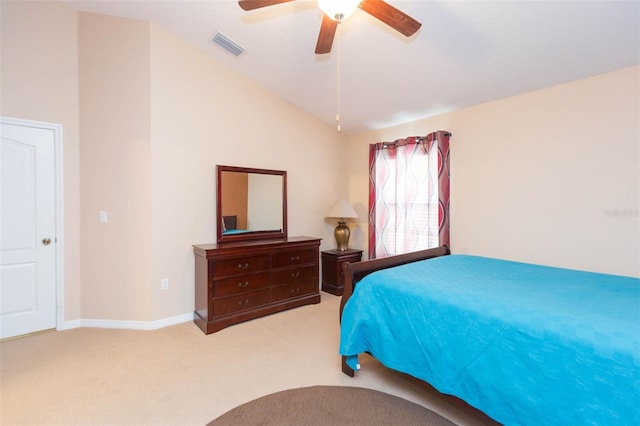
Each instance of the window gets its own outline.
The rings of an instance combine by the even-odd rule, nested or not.
[[[424,137],[411,137],[390,143],[379,143],[370,145],[369,240],[369,258],[378,258],[420,250],[449,244],[449,132],[439,131]]]

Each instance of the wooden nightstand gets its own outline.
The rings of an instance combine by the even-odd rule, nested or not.
[[[321,251],[322,267],[322,290],[329,293],[340,296],[343,294],[344,286],[344,273],[342,267],[345,262],[355,263],[361,260],[363,250],[351,249],[343,251],[334,250]]]

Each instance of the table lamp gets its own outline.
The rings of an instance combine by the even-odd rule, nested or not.
[[[350,204],[345,199],[340,199],[330,210],[326,217],[331,218],[338,218],[338,224],[333,232],[336,239],[337,247],[337,251],[344,251],[348,250],[348,243],[350,236],[350,230],[345,219],[352,218],[357,218],[358,216],[356,212]]]

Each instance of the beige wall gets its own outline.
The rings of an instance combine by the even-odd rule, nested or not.
[[[152,235],[153,271],[151,291],[156,318],[183,314],[193,309],[193,285],[194,279],[192,245],[216,241],[215,212],[215,164],[252,167],[287,171],[288,197],[288,230],[290,236],[302,235],[322,237],[322,248],[333,248],[333,225],[324,221],[324,216],[337,197],[348,194],[346,164],[339,156],[342,138],[333,128],[302,112],[197,50],[158,26],[151,25],[151,108],[152,150],[151,155]],[[170,289],[162,292],[159,284],[162,277],[170,278]]]
[[[77,12],[60,2],[2,2],[2,115],[63,124],[65,223],[65,320],[157,321],[193,312],[193,257],[191,244],[215,242],[215,164],[222,164],[288,170],[289,234],[323,237],[323,247],[332,247],[332,225],[324,221],[324,215],[336,198],[347,195],[346,163],[339,155],[339,146],[344,139],[331,128],[233,72],[171,34],[147,22]],[[170,278],[170,290],[160,291],[160,278]],[[108,211],[108,223],[99,223],[99,211]]]
[[[78,96],[78,41],[77,32],[78,20],[76,11],[62,3],[49,1],[1,1],[0,6],[0,40],[0,115],[10,117],[61,124],[63,128],[63,163],[64,235],[60,235],[64,244],[64,295],[66,319],[78,319],[81,314],[80,245],[79,135]]]
[[[323,212],[328,208],[346,175],[344,166],[338,174],[331,166],[339,160],[337,146],[341,138],[331,129],[226,68],[172,34],[155,25],[140,21],[83,13],[80,17],[80,60],[83,221],[82,233],[83,249],[83,318],[135,321],[153,321],[188,314],[194,310],[194,278],[192,244],[215,242],[215,164],[221,164],[287,170],[289,175],[289,234],[318,236],[327,240],[331,230],[323,221]],[[109,222],[104,224],[97,221],[99,210],[109,210]],[[169,278],[169,290],[161,290],[159,281]],[[312,186],[316,178],[326,183],[322,187]]]
[[[640,66],[614,72],[452,112],[375,132],[353,136],[348,143],[350,156],[350,196],[361,218],[366,218],[368,190],[368,143],[388,141],[411,135],[421,135],[440,129],[451,130],[451,227],[452,251],[617,274],[640,276],[640,165]],[[366,222],[362,221],[354,232],[355,244],[363,249],[367,247]]]
[[[85,13],[79,13],[79,24],[81,179],[82,213],[81,231],[82,251],[82,317],[93,319],[153,320],[150,294],[151,268],[151,206],[150,155],[151,151],[150,126],[150,95],[149,22]],[[102,224],[99,220],[99,211],[107,211],[109,221]]]

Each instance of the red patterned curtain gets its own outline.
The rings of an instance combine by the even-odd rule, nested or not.
[[[450,246],[449,219],[450,174],[449,169],[449,140],[451,133],[444,131],[436,131],[424,137],[410,137],[392,142],[383,142],[370,145],[369,156],[369,259],[380,258],[445,245]]]

